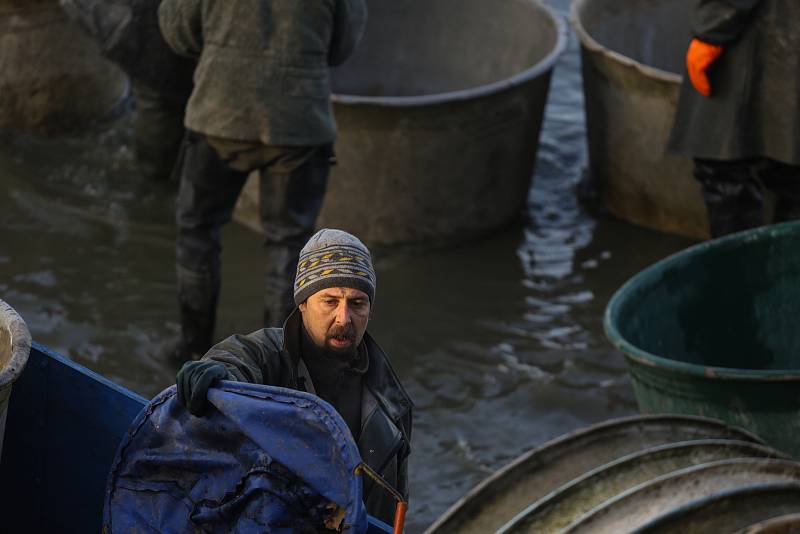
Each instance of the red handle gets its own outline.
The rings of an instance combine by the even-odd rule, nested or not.
[[[408,503],[403,501],[399,501],[396,506],[394,521],[393,534],[402,534],[404,528],[405,518],[406,512],[408,507]]]

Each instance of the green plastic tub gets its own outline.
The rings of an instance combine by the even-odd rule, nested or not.
[[[771,445],[800,458],[800,221],[746,231],[697,245],[660,261],[636,275],[618,290],[607,306],[604,321],[606,334],[612,343],[623,352],[628,363],[639,407],[643,413],[680,413],[717,418],[753,431]]]

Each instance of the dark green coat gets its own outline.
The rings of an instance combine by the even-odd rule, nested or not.
[[[412,426],[412,403],[392,368],[386,356],[368,333],[363,338],[369,357],[369,365],[363,380],[361,435],[357,443],[362,459],[408,499],[408,484],[407,467]],[[301,315],[296,309],[281,328],[262,329],[245,336],[234,335],[215,345],[203,358],[225,363],[234,379],[245,382],[265,384],[304,390],[302,376],[304,367],[301,363],[300,351],[301,341]],[[395,499],[365,476],[364,481],[364,499],[369,514],[391,524],[394,515]]]
[[[366,0],[163,0],[159,9],[159,22],[164,39],[179,54],[199,59],[194,76],[194,90],[188,103],[185,123],[187,128],[207,135],[279,146],[311,146],[332,143],[336,137],[330,99],[331,94],[329,66],[343,62],[353,50],[361,35],[366,21]]]
[[[160,34],[157,12],[161,0],[72,0],[60,0],[60,5],[69,16],[78,23],[96,39],[102,54],[115,63],[130,77],[178,105],[184,106],[192,90],[192,77],[195,64],[193,60],[176,55]]]
[[[669,144],[670,149],[695,158],[726,160],[765,157],[790,164],[800,165],[800,0],[696,0],[690,21],[693,35],[703,41],[724,46],[724,53],[708,71],[713,93],[711,97],[704,97],[696,93],[685,74],[681,90],[677,113]]]

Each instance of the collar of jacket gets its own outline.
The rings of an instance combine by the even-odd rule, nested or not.
[[[413,403],[392,368],[385,353],[367,331],[363,338],[362,342],[366,347],[369,359],[368,369],[364,377],[364,384],[376,398],[379,404],[394,422],[398,422],[413,407]],[[301,353],[301,327],[302,315],[297,306],[284,322],[282,352],[289,360],[292,373],[292,382],[296,388],[299,384],[297,371]]]

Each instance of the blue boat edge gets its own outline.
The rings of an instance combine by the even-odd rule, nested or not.
[[[0,500],[8,512],[3,519],[3,531],[10,534],[18,532],[41,532],[84,533],[101,531],[107,478],[118,447],[130,424],[147,404],[148,400],[101,375],[64,357],[46,346],[33,342],[25,370],[13,386],[7,415],[5,436],[0,461]],[[392,527],[370,516],[368,534],[392,533]]]

